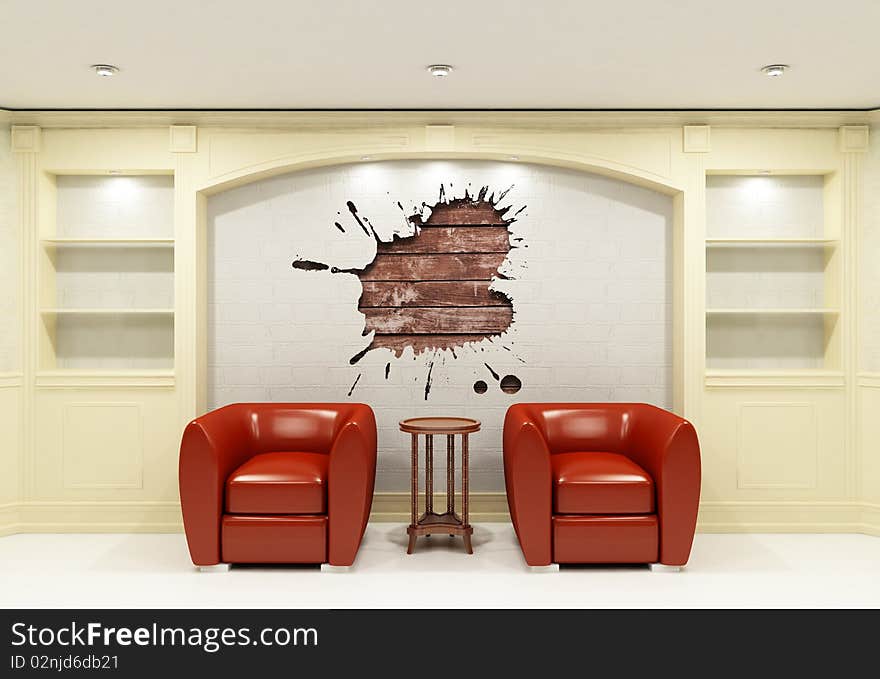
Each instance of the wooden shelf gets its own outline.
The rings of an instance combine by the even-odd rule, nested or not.
[[[35,386],[39,388],[100,387],[136,387],[140,388],[173,387],[175,382],[175,370],[170,369],[131,369],[127,370],[69,369],[41,370],[35,374]]]
[[[89,246],[111,246],[118,247],[141,246],[166,247],[173,247],[175,239],[169,238],[70,238],[53,238],[40,240],[44,247]]]
[[[840,313],[839,309],[833,308],[729,308],[710,308],[705,310],[707,315],[837,315]]]
[[[835,247],[839,245],[839,241],[835,239],[817,238],[759,238],[755,239],[749,238],[706,238],[707,247],[735,246],[746,247],[777,246],[802,247]]]
[[[705,385],[709,387],[726,387],[730,388],[757,387],[823,388],[843,388],[846,384],[846,377],[843,371],[819,368],[813,369],[804,368],[787,370],[757,369],[707,369],[704,375]]]
[[[126,315],[165,314],[174,315],[174,309],[168,308],[43,308],[40,313],[46,315]]]

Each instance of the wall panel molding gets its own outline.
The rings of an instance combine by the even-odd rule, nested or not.
[[[75,128],[88,129],[114,127],[130,128],[165,127],[176,124],[189,124],[201,127],[217,127],[265,129],[279,129],[309,126],[323,128],[343,128],[361,125],[373,125],[379,122],[384,125],[415,125],[438,124],[532,127],[552,126],[588,129],[655,127],[679,127],[698,123],[743,128],[825,128],[836,129],[842,126],[863,125],[880,117],[878,111],[579,111],[263,111],[86,111],[8,111],[10,122],[17,125],[36,125],[46,128]]]
[[[840,151],[846,153],[863,153],[868,151],[870,140],[870,126],[866,125],[851,125],[849,126],[841,126],[839,129],[839,141]]]
[[[198,136],[198,130],[196,126],[190,125],[171,125],[169,128],[169,150],[173,153],[193,153],[197,152],[198,146],[197,142]]]
[[[0,376],[0,389],[19,388],[23,385],[23,375],[18,373],[2,373]]]
[[[41,149],[41,128],[37,126],[33,126],[13,125],[11,129],[11,139],[12,151],[18,153],[38,153]]]
[[[62,481],[64,489],[139,489],[143,487],[143,477],[144,443],[142,405],[136,402],[71,402],[64,405],[61,442]],[[99,455],[96,450],[99,445],[103,449]]]
[[[737,489],[813,489],[817,487],[818,464],[818,435],[815,403],[810,402],[749,402],[740,404],[739,412],[737,452]]]
[[[683,151],[686,153],[707,153],[711,151],[711,126],[707,125],[687,125],[682,127],[683,139]]]
[[[0,537],[14,534],[22,531],[22,527],[20,523],[19,508],[19,503],[7,503],[0,506]]]
[[[868,388],[876,389],[880,388],[880,373],[866,372],[864,373],[859,373],[857,380],[858,382],[858,386]]]

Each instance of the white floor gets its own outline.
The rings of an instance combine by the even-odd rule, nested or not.
[[[199,573],[191,567],[183,535],[131,534],[17,535],[0,538],[0,607],[291,607],[295,608],[474,607],[880,607],[880,538],[860,535],[769,534],[698,534],[688,568],[680,573],[650,573],[646,567],[565,567],[558,573],[528,573],[509,524],[482,524],[475,528],[473,557],[464,554],[460,539],[434,536],[420,539],[415,554],[407,557],[405,527],[395,524],[371,524],[354,569],[345,574],[321,573],[317,567],[235,567],[228,573]]]

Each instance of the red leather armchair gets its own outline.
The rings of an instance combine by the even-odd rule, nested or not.
[[[683,566],[688,560],[694,535],[700,490],[700,452],[696,432],[690,422],[659,408],[645,404],[606,403],[584,404],[567,403],[515,404],[506,411],[503,448],[505,480],[510,513],[526,562],[531,566],[548,566],[553,563],[661,563],[670,566]]]
[[[376,467],[376,425],[373,410],[365,404],[312,403],[307,404],[243,403],[221,407],[190,422],[183,433],[179,461],[179,485],[185,531],[192,562],[200,567],[226,563],[328,563],[337,566],[351,566],[357,553],[371,509]]]

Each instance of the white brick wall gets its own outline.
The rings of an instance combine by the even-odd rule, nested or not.
[[[209,204],[209,402],[212,407],[241,400],[345,400],[358,374],[362,375],[350,399],[370,403],[378,415],[380,448],[378,490],[406,490],[409,477],[409,442],[397,429],[399,419],[424,414],[463,414],[481,419],[484,430],[472,437],[472,487],[476,490],[502,490],[501,426],[507,406],[517,401],[646,401],[669,407],[671,398],[671,200],[665,196],[615,180],[563,170],[514,163],[403,161],[333,167],[272,178],[211,197]],[[528,248],[512,249],[509,259],[517,280],[496,282],[514,299],[515,322],[502,339],[460,349],[414,356],[409,349],[398,360],[387,350],[370,351],[355,367],[348,360],[369,343],[357,305],[361,286],[356,276],[292,270],[291,263],[297,256],[341,267],[362,266],[372,259],[376,246],[354,223],[345,206],[350,199],[381,234],[406,228],[397,200],[407,205],[436,202],[441,182],[459,196],[468,182],[476,189],[485,184],[498,191],[514,185],[506,200],[527,207],[510,229]],[[483,363],[502,375],[515,374],[524,386],[517,395],[504,394]],[[423,399],[429,361],[434,361],[430,398]],[[476,379],[488,382],[490,391],[480,396],[471,389]],[[347,233],[339,233],[332,222],[341,221]],[[383,376],[388,362],[392,363],[388,380]]]
[[[860,246],[861,295],[860,318],[862,353],[860,357],[860,369],[865,371],[880,372],[880,129],[872,129],[870,150],[864,164],[866,179],[863,193],[865,205],[863,236]]]
[[[0,372],[13,372],[20,369],[20,342],[21,320],[19,316],[20,291],[19,246],[16,197],[16,176],[13,156],[10,146],[10,127],[0,125],[0,292],[0,317],[3,321],[0,325]]]

